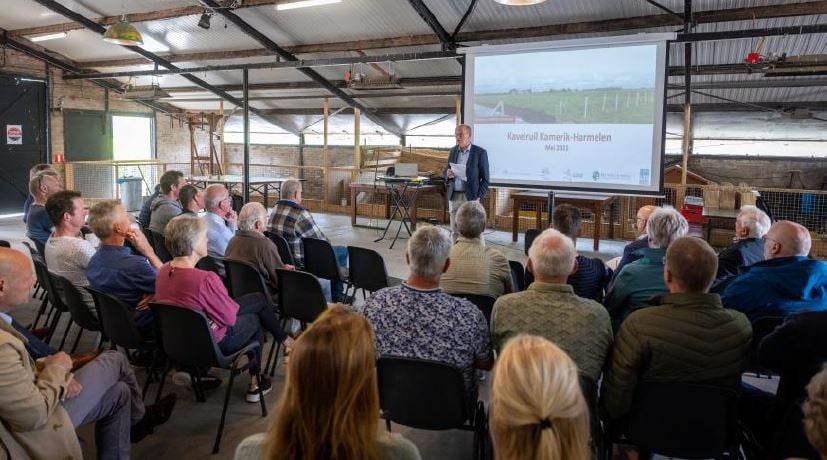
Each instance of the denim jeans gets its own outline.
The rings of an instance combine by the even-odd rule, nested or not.
[[[337,259],[337,262],[340,267],[346,268],[348,263],[348,252],[346,246],[332,246]],[[344,291],[344,284],[337,282],[332,284],[331,289],[331,293],[332,301],[341,301]]]

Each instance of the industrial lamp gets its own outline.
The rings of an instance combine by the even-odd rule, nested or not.
[[[504,5],[515,6],[523,6],[534,5],[542,3],[547,0],[493,0],[496,2]]]
[[[137,46],[143,44],[143,40],[139,31],[127,20],[125,14],[119,22],[112,25],[103,35],[103,40],[112,43],[127,46]]]

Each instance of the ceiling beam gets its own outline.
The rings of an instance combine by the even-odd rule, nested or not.
[[[827,110],[827,101],[812,101],[808,102],[749,102],[747,106],[743,103],[692,103],[692,112],[743,112],[766,111],[786,111],[798,109],[807,109],[817,111]],[[667,104],[667,112],[683,112],[684,104]]]
[[[827,32],[827,24],[811,24],[813,25],[793,26],[739,30],[716,32],[700,32],[678,33],[675,42],[686,43],[705,41],[725,40],[773,36],[796,35],[823,33]]]
[[[452,91],[432,91],[419,93],[369,92],[362,94],[353,94],[352,97],[356,99],[367,99],[390,98],[396,97],[405,98],[435,97],[446,96],[458,96],[462,93],[458,90]],[[274,96],[257,96],[248,98],[252,101],[302,100],[321,100],[327,98],[329,95],[320,94],[316,95],[296,95]],[[213,98],[209,97],[203,98],[178,98],[172,97],[163,99],[169,102],[216,102],[222,100],[219,98]]]
[[[129,13],[125,15],[129,22],[134,23],[162,20],[195,15],[200,15],[205,12],[205,7],[195,6],[188,6],[141,13]],[[13,37],[29,36],[65,32],[83,29],[84,26],[76,22],[68,22],[50,25],[17,29],[8,31],[9,35]],[[245,0],[238,8],[245,8],[272,5],[285,2],[285,0]],[[100,25],[105,26],[111,25],[116,23],[121,19],[121,15],[115,16],[107,16],[92,18],[90,20]]]
[[[400,78],[399,83],[403,88],[420,87],[449,86],[460,86],[462,82],[461,76],[448,76],[444,77],[426,77]],[[267,83],[249,84],[249,91],[277,90],[306,89],[322,89],[314,82],[306,81]],[[164,87],[165,91],[172,93],[180,93],[203,92],[203,88],[190,86],[188,87]],[[241,91],[241,85],[218,85],[217,87],[229,92]],[[340,88],[347,89],[347,84],[342,80],[330,80],[331,83]],[[370,94],[370,90],[358,91],[358,94]],[[354,89],[350,91],[357,93]]]
[[[767,79],[740,81],[722,81],[700,82],[692,81],[692,89],[730,89],[753,88],[812,87],[827,86],[827,78],[799,79],[786,79],[780,78],[778,79]],[[671,84],[667,86],[669,90],[684,90],[684,84]]]
[[[702,65],[693,65],[690,72],[694,75],[716,75],[765,73],[772,70],[779,69],[800,69],[815,68],[827,66],[827,59],[818,59],[798,60],[788,56],[787,60],[773,63],[750,64],[744,63],[724,64]],[[686,69],[682,66],[671,66],[668,70],[668,76],[683,76]]]
[[[423,0],[407,0],[411,6],[419,15],[439,39],[443,50],[452,50],[456,48],[454,39],[442,25],[430,9],[425,4]]]
[[[522,38],[549,38],[559,35],[589,33],[605,33],[668,26],[683,26],[682,21],[669,14],[655,15],[551,25],[535,27],[504,29],[459,33],[454,37],[457,42],[488,42],[507,39]],[[811,2],[695,12],[694,19],[696,24],[712,23],[823,14],[827,14],[827,0]],[[294,54],[332,52],[417,46],[440,45],[439,39],[433,34],[418,35],[327,43],[286,46],[282,49]],[[218,60],[245,57],[271,56],[275,54],[265,48],[244,50],[169,54],[162,56],[172,62]],[[147,64],[145,59],[115,59],[83,62],[79,63],[81,68],[98,67],[115,67]]]
[[[54,0],[35,0],[36,2],[53,11],[84,26],[92,31],[102,35],[106,31],[105,27],[90,20],[84,16],[75,12],[59,3]],[[194,84],[221,97],[237,106],[241,106],[244,103],[239,99],[199,78],[189,74],[182,74],[182,76]],[[156,55],[137,46],[124,46],[122,47],[139,54],[161,66],[170,69],[176,69],[177,67],[171,63]],[[258,109],[250,107],[250,111],[260,116],[267,121],[290,132],[294,131],[275,120],[267,118],[266,114],[259,113]],[[215,4],[216,9],[222,6]]]
[[[383,115],[435,115],[447,113],[454,113],[456,109],[454,105],[447,107],[434,107],[426,108],[410,107],[388,108],[382,108],[374,109],[375,113]],[[323,115],[323,110],[320,106],[319,108],[293,108],[267,109],[263,110],[270,115],[307,115],[312,116],[319,115]],[[352,107],[341,108],[340,113],[352,113],[353,109]]]
[[[130,77],[172,75],[220,71],[288,68],[301,69],[309,69],[315,67],[337,66],[362,63],[395,62],[402,62],[423,60],[454,59],[460,56],[453,51],[440,51],[438,52],[406,53],[389,55],[369,56],[370,55],[333,58],[326,58],[303,60],[293,60],[246,64],[217,65],[182,68],[165,69],[86,74],[66,75],[63,79],[72,80],[96,79]]]
[[[299,71],[343,101],[350,106],[359,109],[366,117],[392,134],[401,134],[401,129],[392,123],[377,116],[369,107],[365,106],[334,85],[313,69],[299,67]],[[217,9],[215,12],[234,24],[246,34],[252,38],[265,48],[276,54],[287,61],[297,61],[298,59],[295,55],[287,51],[231,11],[224,9]],[[211,8],[217,8],[221,6],[214,0],[198,0],[201,4]]]

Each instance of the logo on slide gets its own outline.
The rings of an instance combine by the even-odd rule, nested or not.
[[[650,173],[649,169],[640,169],[640,184],[643,185],[648,185],[650,182]]]
[[[592,179],[595,181],[598,181],[600,178],[600,173],[596,170],[595,170],[592,175]]]

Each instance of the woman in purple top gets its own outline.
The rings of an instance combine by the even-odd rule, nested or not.
[[[166,245],[174,259],[162,266],[158,273],[155,295],[156,301],[176,305],[202,312],[207,318],[214,337],[223,353],[233,353],[253,341],[263,342],[265,329],[288,348],[292,347],[292,340],[281,328],[270,305],[256,297],[243,297],[241,305],[231,298],[220,278],[215,273],[195,268],[196,262],[207,254],[206,222],[194,216],[179,216],[169,222],[164,232]],[[258,384],[255,380],[255,372],[251,369],[251,381],[247,395],[247,402],[259,402]],[[260,383],[263,395],[271,390],[270,380],[263,377]],[[260,349],[256,349],[255,366],[260,364]]]

